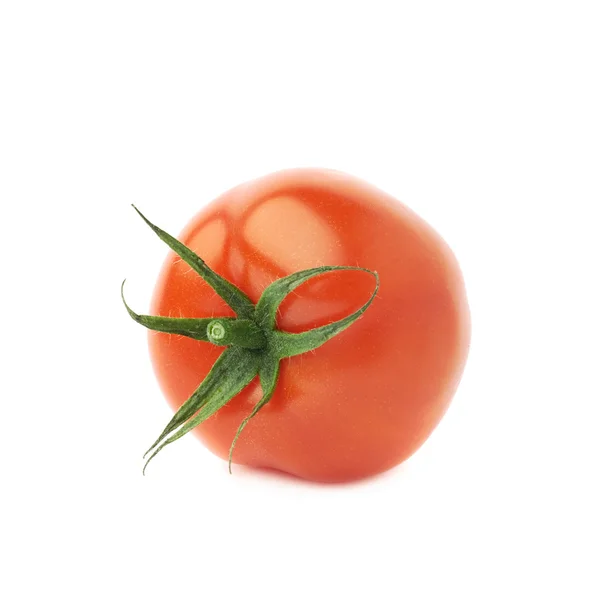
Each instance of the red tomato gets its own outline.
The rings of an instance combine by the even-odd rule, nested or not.
[[[277,279],[300,270],[323,265],[353,265],[376,271],[381,279],[379,293],[364,315],[345,331],[312,352],[282,360],[279,381],[271,401],[247,424],[235,447],[233,463],[276,469],[310,480],[326,482],[349,481],[382,472],[402,462],[421,446],[445,413],[463,371],[470,338],[469,313],[462,276],[452,251],[432,228],[404,205],[376,188],[340,172],[302,169],[276,173],[234,188],[200,210],[178,238],[205,260],[212,269],[236,285],[256,303],[265,287]],[[373,277],[362,271],[333,272],[305,283],[282,302],[276,326],[285,331],[299,332],[345,317],[365,303],[373,290]],[[150,331],[150,349],[155,371],[166,398],[177,410],[203,380],[223,348],[185,337]],[[175,317],[215,317],[235,315],[222,299],[181,259],[171,252],[162,270],[153,299],[152,314]],[[225,460],[239,425],[262,397],[258,378],[194,431],[207,447]]]

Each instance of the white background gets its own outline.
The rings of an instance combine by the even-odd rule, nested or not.
[[[597,1],[304,2],[35,2],[5,0],[0,6],[0,39],[1,391],[0,597],[12,600],[39,598],[406,598],[599,598],[600,323],[598,313],[600,161],[600,19]],[[191,435],[169,448],[141,477],[141,455],[171,414],[151,373],[144,331],[129,320],[119,300],[119,282],[128,276],[131,305],[145,311],[165,249],[129,208],[132,201],[169,232],[177,233],[202,204],[238,183],[283,167],[328,166],[360,176],[404,201],[436,227],[455,250],[465,273],[473,317],[472,351],[462,384],[448,415],[423,448],[400,468],[356,485],[320,486],[236,467],[233,475]]]

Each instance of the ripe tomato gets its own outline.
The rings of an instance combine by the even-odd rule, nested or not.
[[[407,207],[378,189],[336,171],[299,169],[276,173],[236,187],[203,208],[186,227],[178,239],[204,259],[209,267],[240,288],[255,304],[270,282],[297,271],[323,265],[357,265],[380,274],[380,290],[365,315],[342,333],[314,351],[282,360],[278,382],[272,400],[249,422],[236,444],[232,462],[284,471],[306,479],[325,482],[348,481],[375,474],[399,464],[420,447],[443,416],[456,389],[466,358],[470,337],[469,314],[462,276],[453,254],[436,232]],[[363,305],[373,291],[373,278],[363,271],[341,271],[308,281],[283,301],[278,312],[277,326],[284,331],[299,332],[342,318]],[[205,377],[224,348],[185,337],[151,331],[149,341],[154,368],[164,394],[174,409],[178,409]],[[165,262],[153,297],[152,310],[155,315],[175,317],[234,316],[232,309],[184,262],[172,252]],[[262,397],[258,378],[193,431],[212,452],[225,459],[240,423]]]

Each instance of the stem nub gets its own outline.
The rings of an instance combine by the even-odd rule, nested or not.
[[[266,339],[264,334],[260,328],[252,321],[248,319],[235,319],[229,320],[215,319],[210,322],[207,327],[207,337],[210,342],[216,345],[223,346],[235,346],[250,349],[260,349],[266,347]]]

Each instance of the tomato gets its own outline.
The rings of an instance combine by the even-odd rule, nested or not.
[[[404,461],[423,444],[444,414],[457,387],[466,360],[470,335],[469,313],[463,280],[455,257],[441,237],[405,205],[372,186],[338,171],[299,169],[276,173],[234,188],[200,210],[178,238],[205,261],[210,268],[242,290],[255,304],[269,283],[298,271],[324,265],[360,266],[378,273],[381,285],[371,306],[353,325],[312,352],[281,359],[278,383],[270,401],[248,422],[235,447],[233,463],[279,470],[310,480],[325,482],[351,481],[384,471]],[[278,309],[276,327],[287,332],[301,332],[344,317],[365,304],[373,290],[373,277],[362,271],[336,271],[311,279],[287,296]],[[177,411],[207,375],[224,348],[181,336],[150,330],[149,345],[154,369],[161,387],[172,408]],[[234,316],[234,312],[197,273],[171,251],[163,267],[153,296],[152,311],[156,316],[196,318]],[[257,378],[193,431],[214,454],[226,459],[239,426],[263,395]]]

